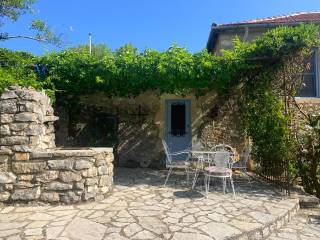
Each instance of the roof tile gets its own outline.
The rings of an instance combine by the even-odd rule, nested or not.
[[[258,24],[281,24],[296,23],[305,22],[309,23],[320,22],[320,12],[299,12],[297,13],[296,13],[285,15],[276,16],[265,18],[251,20],[235,22],[231,23],[220,24],[219,26],[235,26],[239,25]]]

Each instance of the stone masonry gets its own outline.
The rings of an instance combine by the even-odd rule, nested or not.
[[[113,156],[112,149],[106,148],[92,148],[68,150],[55,148],[55,135],[53,123],[58,119],[54,114],[50,99],[44,92],[40,92],[30,88],[24,88],[13,86],[3,92],[0,98],[0,202],[6,202],[10,203],[18,201],[20,202],[40,201],[54,203],[60,202],[67,203],[71,203],[90,200],[101,199],[112,189],[113,179]]]
[[[28,154],[25,153],[29,153],[35,150],[43,150],[56,148],[55,147],[54,139],[55,140],[54,128],[53,123],[59,118],[54,115],[54,111],[51,105],[51,102],[49,98],[44,92],[40,92],[30,89],[25,89],[14,86],[2,93],[0,100],[0,121],[1,125],[0,134],[1,138],[0,140],[1,150],[4,151],[18,153],[14,156],[20,160],[27,160]]]

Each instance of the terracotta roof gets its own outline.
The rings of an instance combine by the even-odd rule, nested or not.
[[[296,13],[285,15],[276,16],[265,18],[236,22],[223,24],[217,25],[220,26],[235,26],[240,25],[261,24],[293,24],[303,22],[309,23],[320,22],[320,12],[300,12]]]

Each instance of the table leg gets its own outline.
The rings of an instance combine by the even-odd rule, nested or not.
[[[199,174],[199,170],[197,169],[196,169],[193,181],[192,188],[193,190],[195,188],[196,182]]]

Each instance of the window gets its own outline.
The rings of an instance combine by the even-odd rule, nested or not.
[[[171,107],[171,134],[175,136],[181,136],[185,135],[186,115],[186,109],[185,104],[172,104]]]
[[[309,70],[304,73],[304,77],[303,81],[302,86],[298,94],[298,97],[320,97],[319,85],[318,66],[318,49],[315,49],[311,57],[311,65]]]

